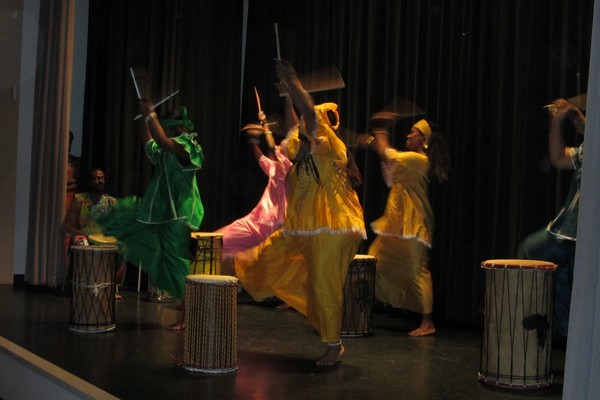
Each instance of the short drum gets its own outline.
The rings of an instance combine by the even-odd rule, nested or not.
[[[548,386],[552,383],[551,364],[553,296],[553,274],[557,265],[545,261],[508,259],[484,261],[481,266],[485,271],[485,299],[484,316],[485,320],[481,346],[480,370],[477,377],[481,382],[496,386],[515,389],[534,389]]]
[[[190,274],[206,274],[217,275],[221,274],[221,267],[223,252],[223,235],[219,233],[197,232],[193,232],[191,235],[191,252],[193,257],[190,266]]]
[[[77,332],[86,333],[98,333],[114,330],[116,326],[115,315],[115,273],[118,257],[117,246],[101,245],[91,245],[89,246],[71,246],[71,253],[72,289],[69,330]]]
[[[186,276],[185,299],[186,306],[183,368],[188,371],[206,373],[227,373],[237,370],[237,295],[238,279],[232,276],[197,274]]]
[[[376,258],[368,255],[356,255],[350,265],[344,289],[344,300],[341,337],[362,337],[371,335],[372,310],[375,287],[376,265]]]

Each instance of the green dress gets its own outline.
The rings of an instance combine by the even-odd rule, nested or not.
[[[185,276],[189,274],[190,253],[189,248],[191,231],[198,230],[204,215],[204,211],[196,181],[195,172],[201,168],[204,158],[201,146],[195,141],[196,133],[184,133],[172,139],[185,148],[191,161],[188,166],[182,166],[176,156],[163,150],[152,140],[148,141],[146,148],[147,155],[155,167],[154,175],[143,197],[131,196],[118,200],[108,213],[98,221],[106,235],[115,236],[123,246],[122,252],[125,259],[133,264],[138,265],[148,274],[151,283],[156,287],[168,292],[177,299],[183,299],[185,286]]]

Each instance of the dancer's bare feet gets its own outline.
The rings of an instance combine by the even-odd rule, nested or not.
[[[185,302],[181,302],[181,308],[183,312],[179,320],[173,324],[167,326],[168,331],[169,330],[176,330],[178,331],[185,330],[185,325],[186,313]]]
[[[341,343],[337,343],[333,344],[329,343],[327,347],[327,350],[323,357],[315,363],[318,366],[334,366],[339,362],[343,355],[345,351],[344,347]]]
[[[435,327],[426,327],[420,326],[420,327],[408,333],[409,336],[415,337],[419,337],[424,336],[433,335],[436,331]]]
[[[431,314],[427,314],[422,316],[423,318],[420,327],[410,332],[409,331],[409,336],[418,337],[432,335],[436,332],[436,330],[431,317]]]
[[[285,302],[282,302],[282,303],[277,306],[276,305],[276,310],[279,311],[284,311],[290,309],[290,305]]]

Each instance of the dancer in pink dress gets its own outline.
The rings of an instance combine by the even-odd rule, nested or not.
[[[261,124],[248,124],[242,129],[247,134],[254,153],[262,170],[269,178],[268,183],[259,202],[249,214],[216,231],[223,235],[223,260],[231,259],[237,253],[251,248],[261,243],[283,224],[287,205],[287,188],[285,180],[288,172],[293,164],[280,150],[280,146],[276,146],[265,115],[261,110],[258,115]],[[268,145],[267,155],[263,154],[260,147],[260,138],[263,134]]]

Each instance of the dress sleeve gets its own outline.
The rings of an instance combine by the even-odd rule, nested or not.
[[[148,158],[152,163],[154,165],[156,164],[156,160],[157,154],[158,153],[160,149],[158,145],[156,143],[154,139],[151,139],[146,142],[145,148],[146,154]]]
[[[418,179],[422,171],[421,170],[427,167],[426,157],[410,151],[399,151],[392,148],[385,149],[385,166],[389,175],[386,180],[387,184],[394,183],[404,180],[409,180]],[[391,182],[387,182],[388,178]]]
[[[186,151],[189,155],[191,164],[197,169],[201,169],[204,159],[203,152],[201,146],[197,143],[196,139],[197,133],[183,133],[178,136],[173,138],[174,141],[183,146]]]
[[[298,126],[295,126],[289,130],[285,140],[285,144],[282,143],[283,146],[285,146],[285,150],[289,158],[293,159],[297,156],[301,143],[299,136],[299,131]]]
[[[273,164],[275,162],[268,157],[264,155],[263,155],[259,158],[258,162],[260,167],[265,174],[266,175],[270,177],[270,173],[271,167]]]

